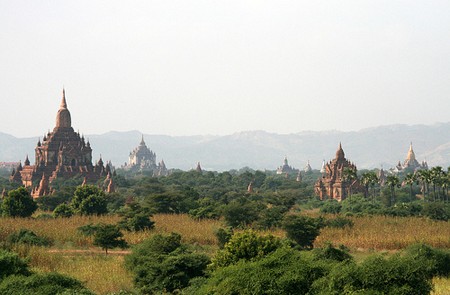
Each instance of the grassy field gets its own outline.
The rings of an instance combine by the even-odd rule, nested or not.
[[[9,234],[22,228],[30,229],[39,235],[47,237],[53,240],[53,246],[49,248],[19,246],[15,249],[21,256],[29,258],[31,267],[36,271],[41,272],[55,271],[72,276],[84,282],[86,286],[98,294],[104,294],[120,290],[132,290],[132,277],[123,267],[123,260],[128,251],[111,251],[110,255],[106,255],[98,248],[93,246],[91,238],[83,236],[77,231],[78,227],[91,223],[115,223],[119,220],[118,216],[83,217],[75,216],[67,219],[28,219],[0,218],[0,239],[4,240]],[[327,228],[323,229],[314,246],[320,247],[330,240],[334,245],[343,244],[350,248],[355,257],[365,257],[373,253],[383,251],[390,253],[400,250],[411,244],[418,242],[426,243],[434,247],[450,249],[450,222],[434,222],[426,219],[416,218],[401,218],[378,216],[372,217],[352,217],[354,228],[336,229]],[[204,252],[213,255],[217,249],[217,242],[214,234],[214,230],[225,225],[220,221],[214,220],[195,221],[185,215],[156,214],[153,218],[155,222],[155,229],[138,233],[125,233],[125,238],[129,244],[134,245],[155,234],[162,233],[176,232],[181,234],[184,242],[196,245],[202,248]],[[435,278],[435,295],[450,294],[450,279]],[[269,232],[280,237],[284,236],[283,231],[278,230]]]

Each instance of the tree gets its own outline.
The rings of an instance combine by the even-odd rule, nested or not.
[[[84,186],[78,186],[75,191],[74,195],[72,199],[71,206],[74,209],[75,213],[78,213],[82,215],[99,215],[107,213],[107,204],[104,192],[99,188],[95,186],[91,185],[86,185]]]
[[[30,273],[27,263],[16,254],[5,250],[0,250],[0,281],[7,277],[11,275],[29,275]]]
[[[122,234],[117,226],[109,224],[99,224],[96,229],[94,233],[94,240],[93,244],[100,247],[104,250],[107,255],[108,253],[108,249],[117,248],[117,247],[124,248],[128,247],[128,245],[124,239]]]
[[[216,294],[240,294],[244,295],[257,294],[267,294],[276,295],[293,294],[304,295],[309,294],[310,289],[313,282],[321,277],[329,266],[335,264],[331,261],[319,262],[306,258],[303,251],[299,251],[286,247],[282,247],[262,258],[254,261],[242,262],[219,268],[210,274],[208,278],[198,281],[198,283],[184,290],[183,294],[193,294],[197,295]],[[332,293],[322,293],[325,294],[334,294]]]
[[[283,228],[286,232],[288,238],[294,241],[302,248],[313,248],[313,244],[315,239],[320,233],[321,224],[319,224],[319,220],[311,217],[299,215],[289,215],[284,218],[283,224]]]
[[[418,173],[418,179],[420,182],[422,187],[421,190],[423,195],[423,199],[425,200],[427,195],[428,195],[429,189],[429,185],[431,182],[431,172],[428,170],[420,170],[416,173]]]
[[[365,189],[365,197],[367,198],[369,194],[369,187],[374,187],[377,182],[378,184],[378,178],[375,172],[371,171],[367,172],[366,172],[361,175],[361,183],[364,185]],[[373,202],[374,193],[372,193],[372,200]]]
[[[4,199],[1,205],[3,215],[13,217],[28,217],[32,215],[37,209],[37,205],[32,198],[29,193],[24,187],[17,188],[19,189],[9,191],[8,195]]]
[[[155,294],[171,292],[187,287],[193,278],[204,277],[206,268],[209,263],[209,259],[206,255],[195,253],[189,249],[187,245],[181,243],[181,235],[174,233],[168,235],[156,235],[149,239],[134,247],[131,254],[125,257],[125,265],[134,275],[134,280],[137,288],[144,294]]]
[[[234,200],[224,207],[223,211],[223,215],[228,226],[233,227],[244,226],[249,224],[254,221],[258,218],[258,211],[254,203],[248,202],[241,202],[237,200]]]
[[[433,198],[435,202],[438,199],[440,199],[440,192],[441,186],[443,182],[445,176],[445,172],[443,171],[442,167],[438,166],[434,167],[430,170],[430,178],[431,182],[433,185]],[[438,188],[437,194],[436,192],[436,188]]]
[[[70,217],[73,215],[73,211],[72,207],[64,203],[63,203],[59,205],[53,210],[53,215],[55,218],[60,217]]]
[[[10,243],[18,244],[22,244],[38,246],[47,246],[51,245],[52,241],[49,238],[36,235],[33,231],[26,229],[21,229],[17,232],[15,232],[11,234],[7,237],[7,241]]]
[[[392,205],[395,203],[395,188],[398,187],[399,187],[400,183],[399,178],[395,175],[388,175],[386,179],[386,183],[390,190],[391,195],[389,204]]]
[[[352,169],[347,167],[345,168],[344,168],[342,177],[344,182],[347,183],[348,187],[348,192],[350,199],[352,195],[352,189],[353,185],[357,182],[358,178],[357,177],[357,173],[355,169]]]
[[[7,295],[23,295],[28,294],[51,295],[56,294],[89,295],[95,295],[84,287],[80,281],[70,277],[56,273],[46,273],[44,274],[33,274],[29,276],[11,276],[3,280],[0,284],[0,294]]]
[[[405,176],[404,183],[407,185],[409,185],[410,195],[410,201],[413,201],[414,196],[413,195],[413,185],[416,181],[416,174],[410,173],[409,173]]]
[[[249,230],[243,232],[235,233],[225,245],[223,250],[220,250],[216,255],[212,261],[212,267],[222,267],[234,264],[241,260],[249,261],[253,261],[261,258],[281,247],[283,245],[281,239],[275,237],[271,235],[264,236],[258,235],[253,231]]]

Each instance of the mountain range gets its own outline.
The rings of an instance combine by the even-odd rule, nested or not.
[[[411,142],[419,162],[426,160],[430,166],[441,166],[445,168],[450,166],[450,122],[431,125],[388,125],[348,132],[338,131],[305,131],[289,134],[279,134],[262,131],[245,131],[223,136],[204,135],[192,136],[143,135],[147,146],[157,154],[157,161],[164,160],[168,168],[176,168],[184,170],[193,169],[199,161],[203,169],[208,170],[222,171],[247,167],[263,170],[274,170],[283,163],[285,156],[293,167],[302,169],[309,162],[313,169],[320,169],[323,160],[328,161],[335,157],[336,149],[341,142],[347,158],[356,164],[358,169],[389,168],[404,160],[406,156]],[[124,132],[111,131],[100,135],[85,135],[90,141],[93,151],[93,157],[97,160],[101,154],[104,161],[111,160],[114,166],[119,167],[127,161],[129,154],[140,142],[142,133],[136,130]],[[39,137],[19,138],[0,132],[0,162],[23,161],[28,153],[32,164],[34,161],[34,149]]]

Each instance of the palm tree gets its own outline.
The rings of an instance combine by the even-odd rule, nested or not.
[[[421,190],[423,197],[424,201],[425,201],[429,191],[429,184],[431,181],[431,174],[429,170],[420,170],[416,173],[418,173],[418,180],[420,181],[421,185]]]
[[[371,171],[368,172],[366,172],[361,175],[361,183],[364,185],[365,189],[365,196],[366,198],[369,193],[369,187],[372,187],[372,202],[374,198],[374,192],[373,190],[376,183],[378,183],[378,178],[375,172]]]
[[[416,174],[410,173],[409,173],[405,176],[404,183],[408,185],[409,185],[410,189],[410,200],[413,201],[413,185],[416,181]]]
[[[434,201],[436,201],[436,199],[440,199],[440,191],[441,185],[443,181],[444,172],[441,166],[436,166],[432,168],[430,172],[430,180],[433,185],[433,189]],[[436,186],[438,188],[437,195],[436,192]]]
[[[389,187],[391,192],[390,205],[394,204],[395,202],[395,188],[398,187],[399,187],[400,183],[398,176],[394,175],[388,175],[386,181],[387,186]]]
[[[357,177],[357,173],[355,169],[352,169],[347,167],[343,169],[342,179],[344,183],[348,184],[348,192],[350,199],[352,195],[352,186],[356,183],[358,179]]]

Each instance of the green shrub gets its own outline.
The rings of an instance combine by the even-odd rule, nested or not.
[[[73,208],[74,212],[83,215],[99,215],[107,213],[107,204],[104,192],[99,188],[93,185],[87,185],[83,186],[78,186],[75,191],[72,199],[71,206]]]
[[[233,235],[233,231],[232,228],[222,229],[224,228],[218,228],[214,233],[218,241],[218,245],[220,249],[223,249],[226,243],[230,240]]]
[[[98,225],[95,225],[91,223],[86,225],[78,227],[77,229],[82,235],[87,236],[93,236],[98,228]]]
[[[169,235],[156,235],[140,244],[134,247],[131,254],[125,257],[125,265],[134,275],[134,282],[139,291],[145,294],[154,294],[160,292],[173,292],[187,287],[193,278],[200,277],[205,275],[206,268],[209,263],[209,259],[206,255],[194,253],[185,245],[181,243],[181,235],[173,233]]]
[[[337,214],[341,212],[341,208],[342,206],[338,201],[334,200],[328,200],[324,201],[322,206],[320,208],[320,212],[322,213]]]
[[[349,253],[349,249],[344,246],[345,245],[340,245],[339,248],[335,248],[331,243],[327,243],[325,247],[323,248],[315,249],[313,250],[313,254],[315,258],[321,260],[325,259],[337,261],[341,262],[344,261],[348,260],[352,260],[353,258]]]
[[[38,246],[48,246],[52,244],[50,239],[46,237],[41,237],[36,235],[33,231],[26,229],[21,229],[17,232],[15,232],[11,234],[7,237],[7,241],[10,243],[17,244],[22,244]]]
[[[55,208],[53,212],[53,216],[56,218],[61,217],[66,218],[71,217],[74,213],[72,207],[67,204],[63,203],[61,204],[60,204]]]
[[[259,228],[264,229],[268,229],[276,227],[279,227],[281,224],[285,214],[288,210],[288,208],[284,206],[273,206],[266,208],[260,212],[259,216],[256,222],[256,226]]]
[[[420,262],[426,270],[426,272],[434,276],[450,276],[450,252],[448,251],[433,248],[425,244],[414,244],[405,249],[405,256]]]
[[[7,196],[3,200],[1,204],[1,210],[3,215],[11,217],[29,217],[37,210],[37,205],[26,188],[22,187],[14,190],[9,191]]]
[[[250,261],[260,259],[268,254],[273,252],[283,245],[282,240],[271,235],[265,236],[258,235],[253,231],[249,230],[243,232],[235,233],[225,245],[223,249],[218,252],[212,261],[212,266],[213,268],[226,266],[232,264],[234,264],[241,260]]]
[[[333,219],[326,220],[324,224],[325,226],[333,228],[343,228],[348,227],[350,228],[354,226],[354,222],[350,219],[343,217],[339,216]]]
[[[99,224],[96,229],[94,233],[94,239],[93,244],[100,247],[105,251],[107,255],[109,249],[111,249],[119,247],[123,249],[128,247],[128,245],[124,239],[122,238],[123,236],[119,229],[116,225],[108,224]]]
[[[450,206],[441,202],[433,202],[429,203],[426,203],[424,206],[422,211],[424,215],[434,220],[447,221],[450,219]]]
[[[128,231],[138,231],[149,230],[154,228],[154,221],[152,221],[148,215],[144,213],[138,213],[132,216],[126,216],[118,223],[119,227]]]
[[[320,233],[321,224],[321,220],[313,218],[307,216],[295,215],[289,215],[284,218],[283,223],[283,228],[286,232],[288,238],[294,241],[302,248],[313,248],[313,244],[315,239]]]
[[[367,199],[360,195],[354,195],[350,198],[347,198],[341,202],[341,211],[342,213],[365,214],[379,214],[382,208],[381,204],[376,202],[374,204],[371,200]]]
[[[28,267],[27,262],[22,259],[15,253],[0,249],[0,281],[9,276],[14,275],[29,275],[30,273]]]
[[[48,273],[46,274],[34,274],[30,276],[10,276],[2,281],[0,284],[0,294],[5,295],[27,295],[31,294],[46,295],[62,294],[85,295],[95,295],[85,288],[78,280],[56,273]]]
[[[243,203],[238,201],[233,201],[223,207],[222,214],[227,225],[231,227],[235,227],[244,226],[248,225],[257,220],[258,216],[258,209],[255,204],[248,202]]]
[[[242,260],[235,264],[220,268],[211,273],[210,277],[195,281],[184,293],[189,294],[201,295],[206,294],[238,294],[242,295],[259,294],[269,294],[273,295],[278,294],[282,295],[287,294],[309,294],[310,288],[314,281],[326,274],[329,263],[316,262],[304,258],[301,252],[286,247],[282,247],[264,257],[258,260],[252,261],[246,261]]]
[[[368,258],[358,265],[352,261],[348,260],[334,266],[327,275],[314,282],[311,294],[337,295],[342,294],[406,294],[428,294],[432,291],[431,277],[421,265],[421,263],[412,259],[395,255],[387,259],[381,256],[374,256]]]

